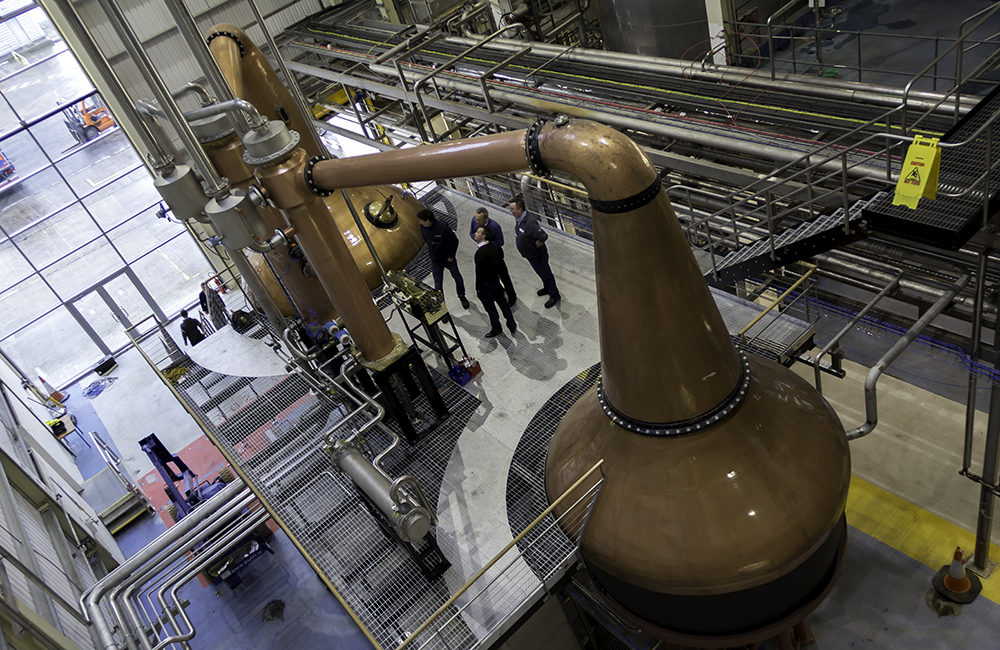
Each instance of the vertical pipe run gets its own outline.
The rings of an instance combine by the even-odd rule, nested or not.
[[[973,363],[978,361],[980,350],[982,330],[982,320],[985,292],[987,263],[991,250],[987,248],[980,253],[976,273],[977,283],[974,310],[972,338],[973,344],[969,360]],[[962,473],[968,472],[971,462],[976,407],[977,373],[970,369],[967,398],[966,421]]]
[[[207,186],[207,193],[212,196],[224,191],[226,186],[213,167],[188,126],[183,115],[171,96],[170,92],[142,48],[138,38],[127,21],[121,9],[112,0],[98,0],[99,4],[121,39],[130,57],[137,66],[156,96],[162,108],[172,123],[195,166],[201,174]]]
[[[998,464],[1000,453],[1000,390],[994,382],[991,392],[991,398],[987,430],[981,491],[976,533],[976,541],[973,562],[974,568],[985,575],[989,570],[989,559],[995,498],[991,486],[996,485],[998,478]]]

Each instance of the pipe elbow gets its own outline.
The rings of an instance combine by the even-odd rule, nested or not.
[[[641,148],[629,138],[612,127],[590,120],[558,120],[545,124],[536,135],[537,143],[533,143],[531,129],[526,139],[526,150],[533,168],[538,167],[531,150],[536,146],[543,169],[534,169],[544,176],[550,170],[569,172],[578,178],[586,187],[593,202],[614,202],[630,198],[647,190],[659,180],[656,170]]]

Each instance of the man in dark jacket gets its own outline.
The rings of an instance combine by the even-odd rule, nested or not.
[[[455,257],[458,247],[458,240],[454,232],[443,222],[437,220],[433,212],[427,208],[417,212],[421,233],[428,247],[435,290],[443,291],[443,270],[448,268],[456,284],[456,290],[463,308],[469,309],[469,304],[465,294],[465,286]]]
[[[506,294],[509,307],[516,303],[516,293],[505,262],[503,249],[504,241],[502,230],[499,224],[488,216],[487,208],[480,207],[476,211],[470,227],[470,237],[475,240],[478,228],[487,228],[490,243],[498,249],[499,259],[498,265],[499,275],[499,280]]]
[[[480,227],[476,232],[474,238],[478,246],[475,256],[476,272],[476,288],[478,297],[489,317],[491,328],[484,338],[492,338],[502,333],[497,307],[502,311],[508,328],[513,336],[516,332],[516,326],[510,306],[504,297],[499,278],[499,249],[489,240],[490,232],[485,228]]]
[[[519,252],[530,264],[543,283],[543,287],[536,292],[538,296],[549,295],[548,299],[544,306],[550,308],[556,305],[561,299],[554,277],[549,266],[547,249],[545,245],[548,235],[540,226],[534,216],[526,212],[523,199],[516,198],[509,203],[509,208],[516,221],[515,229],[516,239],[516,246]]]
[[[185,344],[190,343],[193,347],[206,338],[202,331],[202,324],[197,320],[189,317],[187,310],[181,310],[180,314],[183,319],[180,327]]]

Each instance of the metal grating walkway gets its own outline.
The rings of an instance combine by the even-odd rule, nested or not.
[[[993,125],[992,130],[988,129],[962,147],[942,148],[940,164],[938,198],[933,200],[922,199],[916,209],[892,205],[893,196],[892,192],[883,192],[876,196],[865,210],[865,215],[878,230],[941,248],[957,250],[983,225],[984,183],[976,181],[985,171],[988,148],[992,151],[992,167],[996,167],[1000,152],[1000,136]],[[952,129],[942,137],[941,142],[960,143],[972,138],[976,131],[992,120],[1000,109],[1000,86],[998,86]],[[1000,206],[1000,184],[994,179],[988,185],[988,213],[992,216]],[[942,192],[961,196],[941,196]],[[993,142],[986,142],[990,135]]]

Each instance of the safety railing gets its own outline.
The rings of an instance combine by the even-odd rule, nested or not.
[[[726,31],[741,37],[751,44],[750,48],[737,44],[739,39],[728,39],[739,49],[730,52],[730,60],[751,67],[758,65],[769,68],[773,80],[782,69],[797,74],[807,73],[817,66],[822,66],[824,74],[831,70],[856,74],[856,81],[864,81],[866,76],[899,77],[908,78],[914,71],[879,67],[869,63],[875,56],[871,52],[906,48],[908,52],[932,51],[931,57],[935,62],[928,77],[930,89],[937,91],[939,83],[957,84],[962,77],[962,56],[977,48],[994,49],[1000,40],[1000,33],[974,39],[970,35],[985,23],[998,9],[997,3],[987,7],[963,21],[955,38],[884,32],[839,29],[822,25],[822,13],[818,5],[813,8],[813,24],[782,23],[792,9],[803,4],[798,0],[791,0],[762,22],[738,20],[744,16],[736,10],[732,15],[737,19],[725,22]],[[843,44],[854,41],[854,64],[824,60],[822,42],[835,40]],[[940,72],[942,49],[961,40],[965,47],[957,52],[955,74]],[[811,59],[799,59],[799,50],[802,44],[816,45]],[[971,29],[966,29],[969,22],[981,18]],[[779,58],[779,50],[788,53]],[[984,54],[989,59],[993,54]]]
[[[602,459],[582,476],[458,590],[398,646],[396,650],[407,648],[454,650],[459,647],[466,650],[490,645],[499,631],[549,590],[566,569],[577,561],[577,551],[585,529],[587,518],[603,486]],[[536,567],[531,555],[536,551],[549,558],[544,567]],[[459,634],[465,639],[471,626],[478,641],[472,644],[459,642]],[[553,556],[553,551],[561,546],[571,551]],[[492,620],[492,624],[488,629],[475,621]],[[561,516],[553,516],[561,506],[565,509]],[[490,616],[479,616],[486,611]],[[502,563],[502,569],[493,569]]]
[[[113,448],[95,431],[90,431],[88,434],[102,458],[112,473],[122,485],[138,502],[143,504],[146,509],[150,514],[154,513],[155,509],[148,497],[142,492],[132,480],[129,470]]]
[[[706,209],[707,199],[718,201],[717,194],[684,185],[672,185],[667,191],[686,227],[691,245],[709,258],[713,273],[718,278],[719,251],[729,252],[765,237],[769,239],[771,259],[776,259],[774,240],[782,221],[796,223],[827,210],[834,201],[843,207],[842,226],[845,233],[850,232],[852,193],[861,187],[891,189],[895,183],[905,148],[916,139],[910,133],[940,106],[959,98],[962,84],[980,71],[982,64],[963,77],[959,76],[953,89],[915,119],[910,119],[906,100],[915,83],[954,50],[966,46],[962,37],[913,77],[907,86],[902,103],[879,116],[773,171],[769,176],[721,198],[726,206],[720,209]],[[990,116],[972,133],[959,142],[941,142],[942,151],[981,146],[982,163],[980,172],[961,186],[938,188],[938,198],[971,198],[981,200],[984,226],[989,217],[989,200],[993,190],[996,161],[992,149],[994,128],[998,114]],[[998,2],[971,27],[962,31],[965,36],[973,32],[1000,7]]]

